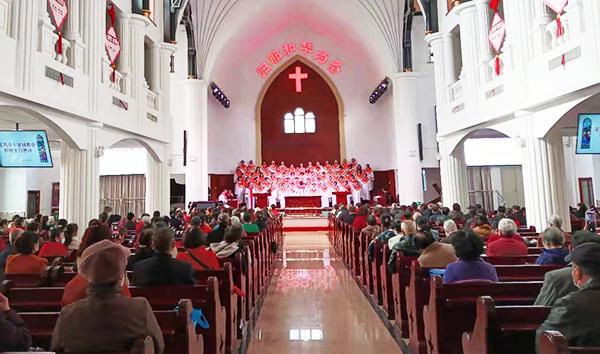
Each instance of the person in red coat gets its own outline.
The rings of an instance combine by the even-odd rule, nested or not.
[[[42,246],[38,254],[41,257],[66,257],[68,250],[64,243],[64,233],[63,229],[57,227],[50,231],[50,238],[49,242],[45,242]]]
[[[206,239],[206,235],[204,235],[198,227],[192,227],[186,231],[184,238],[184,245],[186,249],[185,252],[178,253],[177,258],[179,260],[190,264],[194,270],[217,270],[221,268],[218,258],[213,251],[207,248]]]
[[[506,219],[501,219],[498,225],[498,230],[500,234],[500,238],[496,241],[490,243],[487,247],[486,254],[489,256],[511,256],[528,255],[528,248],[520,237],[514,237],[518,236],[516,223],[512,219],[504,218]]]
[[[368,226],[367,219],[369,215],[369,209],[368,205],[363,205],[359,210],[354,219],[352,223],[352,227],[356,230],[361,230],[364,228]]]

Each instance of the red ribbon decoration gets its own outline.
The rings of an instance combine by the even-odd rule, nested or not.
[[[558,38],[562,37],[564,34],[564,28],[562,24],[562,22],[560,18],[561,14],[557,14],[556,20],[557,28],[556,33]]]
[[[501,63],[499,55],[496,55],[495,60],[495,72],[497,76],[500,76],[501,70]]]
[[[489,5],[492,10],[494,10],[494,12],[497,12],[498,7],[500,2],[500,0],[491,0]]]

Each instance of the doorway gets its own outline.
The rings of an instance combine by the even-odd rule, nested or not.
[[[580,197],[580,202],[585,204],[587,207],[594,206],[595,202],[593,188],[593,182],[592,178],[579,178],[578,181]]]
[[[37,191],[28,191],[27,194],[27,216],[28,218],[32,218],[36,215],[40,213],[40,192],[39,190]]]

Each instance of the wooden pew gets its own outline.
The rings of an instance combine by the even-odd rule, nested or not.
[[[536,261],[539,255],[535,255],[517,256],[492,256],[482,255],[482,259],[483,259],[489,263],[496,265],[507,265],[530,264],[535,264]]]
[[[542,282],[502,282],[498,283],[476,282],[449,284],[443,284],[441,277],[435,276],[430,279],[430,294],[428,304],[423,307],[424,331],[428,354],[462,354],[461,339],[462,333],[472,329],[475,321],[475,304],[478,297],[488,295],[493,297],[500,305],[532,305],[542,286]]]
[[[373,286],[373,295],[374,299],[379,306],[383,305],[382,283],[381,272],[381,268],[383,257],[383,249],[384,243],[378,240],[376,240],[374,247],[374,256],[373,260],[371,264],[372,275],[371,275]]]
[[[204,353],[203,342],[202,336],[196,334],[194,325],[191,321],[191,316],[192,306],[190,300],[179,300],[179,310],[159,311],[153,311],[161,328],[165,342],[165,354],[177,354],[181,353],[192,354],[200,354]],[[33,342],[33,346],[39,347],[49,350],[52,334],[60,312],[23,312],[19,314],[27,325],[31,333]],[[152,351],[149,353],[155,353],[151,339],[150,341]]]
[[[406,308],[408,324],[408,330],[409,346],[411,353],[422,354],[426,353],[423,318],[423,306],[427,303],[430,293],[430,285],[429,268],[421,268],[416,260],[411,263],[409,282],[406,292]],[[546,272],[561,268],[558,266],[519,265],[497,265],[495,268],[501,282],[530,281],[543,281]]]
[[[48,286],[52,283],[52,279],[59,276],[65,272],[65,268],[62,266],[47,266],[41,275],[37,274],[5,274],[5,279],[10,281],[15,285],[13,286],[25,287]]]
[[[207,285],[185,286],[138,287],[130,287],[131,295],[136,296],[145,297],[149,302],[154,310],[167,310],[172,309],[176,306],[180,299],[190,299],[194,307],[201,309],[209,324],[209,329],[198,329],[197,333],[202,334],[204,341],[204,354],[226,354],[226,312],[221,304],[219,295],[218,282],[216,278],[212,277],[207,280]]]
[[[536,354],[535,342],[536,336],[536,331],[550,313],[551,307],[537,306],[496,306],[492,297],[485,296],[477,298],[476,307],[476,320],[472,331],[463,333],[462,340],[463,354],[507,353],[520,354]]]
[[[552,331],[544,331],[540,339],[540,354],[600,354],[600,347],[569,347],[568,342],[564,336],[560,332]]]
[[[406,256],[401,252],[397,252],[396,256],[395,265],[396,270],[392,277],[392,290],[394,317],[389,319],[394,319],[396,325],[400,330],[404,337],[408,336],[408,326],[407,311],[406,292],[410,279],[410,266],[413,261],[416,261],[417,257],[413,256]]]
[[[380,263],[379,268],[381,283],[381,287],[382,307],[384,311],[388,317],[388,319],[393,320],[395,315],[394,302],[394,295],[392,279],[393,274],[388,269],[388,262],[390,255],[390,250],[387,244],[384,244],[382,248],[381,258],[382,258]]]
[[[227,322],[226,309],[221,305],[218,286],[218,280],[214,277],[209,277],[206,285],[186,286],[138,287],[129,288],[133,297],[138,296],[147,298],[154,310],[169,310],[176,307],[180,299],[190,298],[194,306],[201,309],[209,322],[210,328],[206,330],[202,329],[198,332],[203,335],[206,354],[226,354],[227,328]],[[64,288],[50,287],[22,288],[15,288],[10,286],[10,282],[4,281],[0,287],[0,291],[9,298],[12,307],[19,312],[58,312],[61,308],[61,301]],[[233,343],[233,336],[230,341]]]
[[[224,270],[208,270],[196,272],[196,278],[199,284],[207,284],[210,278],[213,277],[217,278],[218,282],[220,300],[226,312],[226,350],[228,353],[235,352],[238,344],[237,338],[238,336],[237,329],[244,324],[238,322],[238,307],[237,296],[233,291],[234,282],[233,281],[233,276],[232,265],[228,262],[223,265]]]

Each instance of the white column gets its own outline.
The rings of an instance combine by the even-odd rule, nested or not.
[[[156,210],[160,211],[162,215],[168,215],[170,203],[169,202],[169,193],[170,187],[169,170],[165,161],[157,161],[154,157],[147,153],[148,158],[146,178],[146,204],[145,208],[146,212],[150,213]]]
[[[193,79],[187,79],[184,84],[184,90],[185,94],[184,98],[185,106],[185,129],[187,132],[187,165],[185,169],[186,205],[190,202],[197,201],[204,201],[208,200],[208,190],[209,186],[208,175],[208,150],[207,114],[208,82],[205,80]]]
[[[425,37],[425,40],[430,47],[433,54],[436,101],[439,108],[447,103],[447,97],[446,97],[448,90],[445,89],[445,73],[448,68],[444,59],[444,42],[442,34],[438,33],[430,34]]]
[[[480,38],[478,32],[478,15],[476,5],[474,2],[467,2],[458,6],[456,12],[459,17],[460,33],[463,71],[469,83],[472,84],[471,88],[475,88],[478,82],[477,78],[477,74],[479,47],[478,43]]]
[[[130,62],[131,42],[130,38],[131,34],[130,25],[129,14],[124,14],[118,18],[117,17],[118,27],[117,25],[119,40],[121,45],[121,49],[120,58],[118,62],[118,69],[123,75],[130,74]]]
[[[565,230],[570,230],[569,213],[565,188],[566,176],[562,137],[552,132],[546,137],[542,139],[535,137],[535,115],[530,112],[518,112],[514,114],[520,119],[525,134],[523,152],[523,177],[525,189],[525,202],[527,210],[527,220],[529,225],[534,225],[540,231],[546,227],[548,218],[555,213],[563,219]]]
[[[455,35],[451,33],[445,33],[442,35],[443,43],[443,55],[444,69],[445,88],[455,82],[458,74],[455,70],[454,49],[453,48],[455,44],[454,41]]]
[[[596,0],[582,0],[581,6],[585,9],[582,16],[583,16],[585,25],[585,29],[589,34],[590,38],[598,38],[600,35],[600,21],[597,20],[600,15],[600,3]],[[591,57],[596,57],[600,56],[600,45],[597,40],[591,41],[590,42],[593,46],[595,53],[592,54]]]
[[[467,187],[467,167],[464,156],[464,144],[462,143],[453,150],[455,151],[450,151],[444,138],[439,140],[440,152],[440,171],[441,175],[443,204],[450,207],[454,203],[460,204],[464,209],[469,205],[469,199]]]
[[[151,67],[151,75],[149,84],[150,88],[153,92],[159,92],[161,87],[160,84],[161,77],[160,56],[160,44],[152,42],[150,49],[151,57],[150,63]]]
[[[67,0],[68,12],[68,18],[64,30],[64,37],[70,41],[81,41],[79,18],[80,20],[80,0]]]
[[[396,156],[397,184],[397,189],[399,196],[399,202],[402,204],[409,204],[413,202],[423,202],[422,168],[419,153],[417,130],[417,125],[419,122],[419,105],[418,103],[419,91],[418,81],[421,74],[412,72],[399,73],[392,76],[392,84],[394,104],[394,117]]]
[[[483,84],[491,78],[489,67],[489,63],[494,56],[492,48],[488,38],[489,31],[491,24],[490,8],[489,5],[490,0],[476,0],[477,13],[478,27],[477,34],[479,45],[479,59],[478,64],[480,76]]]
[[[104,42],[105,36],[105,3],[102,1],[86,1],[85,8],[86,16],[84,38],[87,48],[86,63],[85,67],[90,79],[89,88],[89,111],[93,113],[98,112],[98,103],[100,92],[102,85],[102,59],[105,54]]]
[[[534,20],[533,23],[533,34],[531,43],[533,44],[535,56],[543,54],[549,47],[549,41],[546,34],[546,25],[555,19],[553,17],[550,13],[550,11],[543,2],[542,0],[534,0],[533,7]]]
[[[88,145],[87,150],[81,150],[69,147],[64,143],[62,144],[61,159],[60,182],[60,198],[59,207],[60,217],[66,219],[70,222],[74,222],[78,224],[81,230],[85,228],[90,220],[99,216],[99,159],[96,155],[96,150],[97,128],[89,128],[88,137]]]
[[[16,1],[14,4],[15,8],[13,20],[15,24],[13,33],[16,41],[16,66],[15,70],[17,87],[22,90],[27,91],[31,90],[33,83],[33,62],[35,58],[37,25],[38,18],[39,4],[32,1]]]
[[[146,103],[146,99],[142,92],[144,77],[144,30],[148,21],[144,16],[132,14],[129,20],[130,38],[129,67],[131,71],[132,79],[132,97],[137,99],[139,104],[145,107]]]
[[[174,44],[162,43],[160,49],[160,61],[159,65],[160,75],[160,80],[159,85],[160,89],[159,100],[160,117],[162,117],[163,130],[170,136],[171,131],[170,127],[172,122],[170,109],[171,95],[170,72],[171,55],[175,52],[177,48]]]

